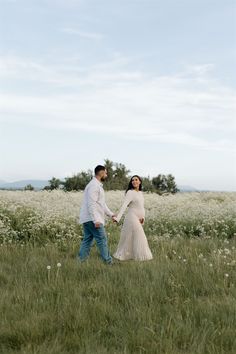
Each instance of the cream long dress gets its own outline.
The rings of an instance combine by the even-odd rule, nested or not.
[[[139,219],[145,218],[144,199],[142,191],[130,190],[126,193],[124,202],[116,218],[117,221],[119,222],[127,207],[128,207],[128,211],[125,217],[121,232],[121,236],[118,245],[117,249],[113,256],[120,260],[127,260],[131,259],[138,260],[151,260],[153,257],[147,241],[147,239],[142,226]]]

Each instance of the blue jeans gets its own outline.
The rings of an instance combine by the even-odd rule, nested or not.
[[[78,255],[79,259],[83,261],[88,258],[93,241],[94,238],[95,240],[98,248],[102,259],[107,263],[111,263],[112,262],[112,258],[109,253],[107,241],[107,237],[105,229],[103,225],[101,224],[99,228],[95,228],[94,222],[90,221],[89,221],[85,223],[84,222],[83,227],[84,235],[80,248]]]

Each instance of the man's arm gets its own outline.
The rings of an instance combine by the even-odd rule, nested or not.
[[[108,207],[106,203],[105,203],[104,207],[105,213],[107,216],[112,217],[115,215]]]
[[[89,188],[87,196],[88,200],[88,209],[90,214],[95,225],[100,223],[99,220],[97,213],[97,203],[99,195],[99,191],[97,187],[92,185]]]

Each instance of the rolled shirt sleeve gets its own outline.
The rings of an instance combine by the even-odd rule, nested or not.
[[[107,216],[112,217],[114,214],[108,207],[106,203],[105,203],[104,207],[105,213]]]

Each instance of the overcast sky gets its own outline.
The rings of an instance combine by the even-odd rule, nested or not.
[[[12,181],[20,179],[47,179],[53,176],[62,177],[70,175],[80,170],[92,168],[106,158],[126,164],[134,173],[153,176],[161,173],[173,173],[178,184],[191,185],[199,189],[226,190],[236,190],[235,129],[235,83],[236,35],[235,20],[236,12],[234,0],[37,0],[0,0],[0,180]]]

